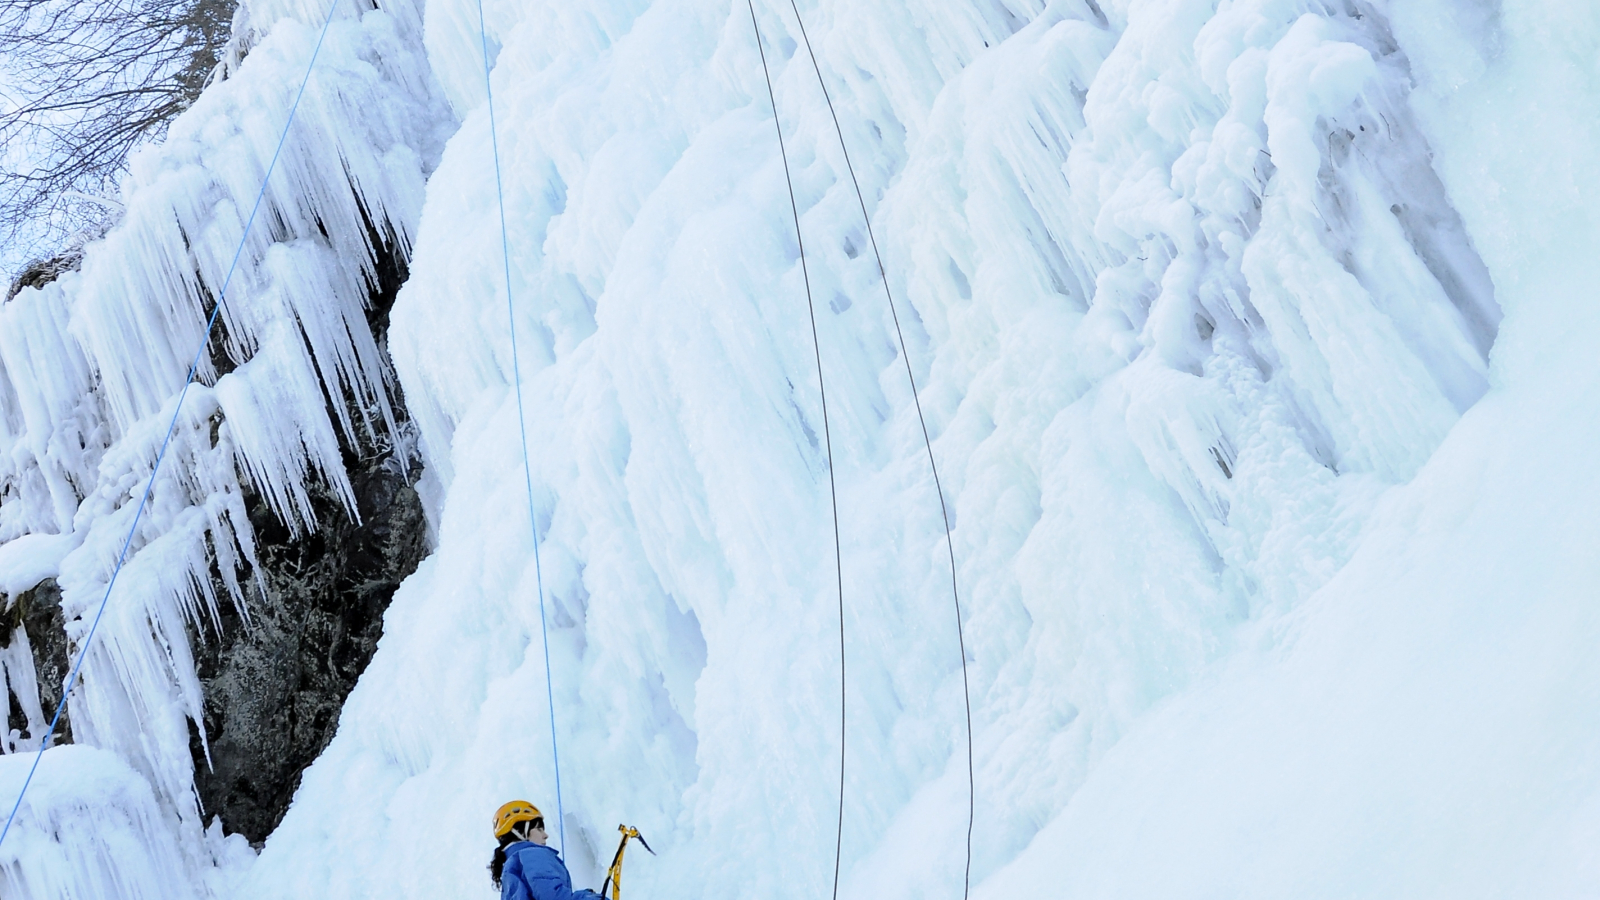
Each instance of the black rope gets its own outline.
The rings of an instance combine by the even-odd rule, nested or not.
[[[832,897],[837,900],[842,856],[842,832],[844,820],[846,689],[845,632],[839,521],[830,429],[814,305],[795,195],[768,65],[752,0],[747,0],[772,108],[793,217],[809,312],[821,399],[832,511],[838,597],[840,661],[840,752],[838,819]]]
[[[966,860],[963,898],[969,897],[972,854],[972,838],[975,814],[975,783],[973,757],[972,718],[967,660],[950,521],[927,426],[896,308],[881,255],[874,235],[861,188],[852,164],[837,115],[795,0],[790,0],[804,42],[829,109],[863,217],[892,316],[937,492],[942,513],[950,565],[952,593],[961,654],[963,695],[965,705],[969,807],[966,841]]]

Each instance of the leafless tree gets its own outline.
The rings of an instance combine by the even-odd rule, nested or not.
[[[0,209],[0,256],[13,266],[29,257],[60,252],[74,234],[106,224],[117,207],[108,198],[135,147],[161,137],[170,121],[193,102],[214,72],[228,39],[237,0],[0,0]]]

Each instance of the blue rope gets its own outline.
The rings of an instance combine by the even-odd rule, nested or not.
[[[558,833],[560,849],[564,851],[564,812],[554,703],[545,597],[542,582],[537,516],[532,481],[516,332],[502,174],[497,140],[486,28],[482,0],[478,0],[487,103],[498,200],[513,368],[529,517],[535,564],[544,659],[557,806]]]
[[[194,381],[199,364],[210,342],[211,334],[263,200],[288,134],[339,1],[333,0],[304,77],[269,165],[213,310],[208,320],[204,336],[189,369],[150,477],[147,482],[105,592],[82,648],[66,683],[46,735],[41,740],[38,752],[0,835],[0,846],[8,834],[45,751],[49,745],[106,609],[117,578],[123,566],[143,512],[151,495],[189,388]]]

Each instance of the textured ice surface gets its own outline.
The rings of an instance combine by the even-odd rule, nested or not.
[[[801,4],[883,248],[952,512],[974,700],[977,896],[1584,895],[1600,878],[1582,849],[1596,837],[1592,661],[1593,481],[1591,263],[1598,15],[1580,4],[1230,0],[930,0]],[[118,619],[82,692],[87,740],[130,761],[171,827],[192,890],[239,898],[487,896],[488,812],[512,795],[554,808],[532,541],[541,543],[567,812],[567,855],[579,883],[595,883],[620,820],[639,826],[662,856],[630,858],[629,892],[652,897],[818,897],[829,890],[836,810],[838,653],[822,423],[792,220],[748,11],[741,2],[485,0],[538,528],[528,528],[476,1],[436,1],[337,21],[323,91],[291,139],[278,228],[252,239],[245,288],[224,316],[242,366],[189,397],[172,485],[113,604]],[[966,791],[960,670],[937,500],[878,275],[829,115],[787,3],[758,3],[811,264],[840,491],[850,694],[842,897],[895,900],[960,892]],[[219,863],[183,795],[193,674],[173,629],[211,604],[185,579],[210,543],[248,572],[249,544],[231,511],[240,470],[304,528],[303,479],[339,479],[338,435],[388,425],[360,319],[361,208],[382,216],[414,252],[388,344],[421,439],[437,550],[394,596],[378,651],[282,825],[253,863]],[[0,358],[9,372],[59,356],[55,384],[9,381],[3,397],[16,502],[0,511],[7,537],[52,532],[82,543],[59,564],[69,604],[87,602],[181,373],[157,379],[196,340],[211,263],[163,224],[228,248],[261,168],[208,169],[270,144],[288,93],[319,9],[252,3],[261,44],[134,174],[129,218],[75,275],[0,312]],[[327,417],[323,392],[370,398],[368,422]],[[194,266],[130,264],[193,252]]]
[[[208,894],[207,884],[250,860],[252,854],[243,837],[224,838],[219,828],[205,834],[191,847],[182,847],[174,823],[157,803],[148,783],[111,752],[78,746],[55,748],[40,759],[40,768],[0,854],[0,888],[6,898],[126,898],[130,900],[191,900]],[[0,789],[8,798],[15,798],[34,759],[32,754],[0,756]],[[196,853],[204,858],[204,869],[196,870]]]
[[[983,898],[1059,892],[1069,896],[1400,896],[1415,897],[1586,896],[1600,883],[1591,847],[1600,828],[1600,797],[1591,767],[1600,737],[1593,699],[1600,676],[1592,650],[1600,625],[1594,613],[1597,478],[1592,451],[1600,437],[1591,403],[1600,375],[1592,348],[1600,330],[1594,305],[1597,179],[1583,159],[1594,141],[1600,15],[1586,4],[1459,4],[1431,1],[1394,6],[1394,32],[1412,61],[1418,88],[1411,103],[1436,150],[1436,164],[1492,275],[1506,313],[1490,373],[1496,387],[1464,417],[1411,483],[1388,494],[1369,520],[1358,551],[1340,573],[1292,614],[1250,626],[1252,650],[1229,663],[1206,688],[1183,695],[1133,730],[1025,854],[979,893]]]

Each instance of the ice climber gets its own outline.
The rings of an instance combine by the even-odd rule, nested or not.
[[[498,844],[489,867],[493,882],[500,891],[502,900],[602,900],[601,895],[589,890],[572,891],[570,875],[558,852],[547,845],[548,837],[541,812],[528,801],[515,800],[505,804],[495,813],[493,824]]]

